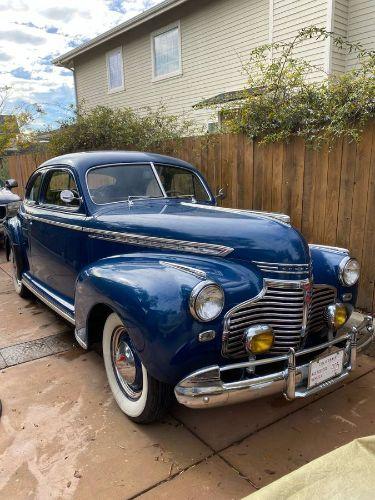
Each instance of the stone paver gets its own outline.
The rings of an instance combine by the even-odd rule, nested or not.
[[[169,417],[162,422],[148,426],[140,426],[133,423],[124,416],[115,404],[108,386],[102,361],[96,353],[85,353],[77,350],[41,359],[0,371],[1,397],[3,401],[3,415],[0,421],[0,497],[5,498],[94,498],[128,498],[147,489],[209,456],[212,451],[174,419]],[[250,485],[246,488],[238,487],[241,495],[253,491]],[[243,485],[243,479],[238,477],[239,484]]]
[[[178,500],[182,499],[197,500],[205,499],[224,500],[242,498],[257,490],[245,479],[241,477],[238,473],[220,458],[216,456],[190,468],[184,473],[179,475],[169,482],[165,482],[142,495],[139,498],[143,500],[171,500],[169,499]]]
[[[3,360],[5,366],[11,366],[27,362],[43,357],[65,351],[74,348],[80,348],[73,339],[71,332],[53,335],[45,338],[14,345],[0,349],[0,367]]]
[[[356,380],[350,384],[292,414],[222,452],[220,454],[259,487],[269,483],[314,459],[356,438],[374,434],[375,428],[375,400],[373,396],[375,388],[375,372],[373,371]]]
[[[1,354],[0,352],[0,369],[2,369],[6,367],[7,365],[4,359]]]
[[[43,338],[53,334],[69,331],[73,332],[73,328],[48,308],[36,299],[27,300],[20,297],[14,292],[12,280],[8,274],[3,270],[4,265],[0,265],[0,272],[0,349],[9,346]]]

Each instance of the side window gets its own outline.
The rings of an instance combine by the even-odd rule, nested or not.
[[[49,175],[47,179],[47,184],[45,190],[44,199],[44,203],[51,205],[63,206],[66,207],[79,207],[79,195],[75,181],[71,173],[67,171],[61,170],[53,170]],[[69,203],[62,202],[60,195],[63,190],[70,190],[78,198]]]
[[[42,178],[42,174],[37,172],[31,180],[27,188],[25,198],[28,202],[32,203],[36,203],[38,201],[41,185]]]

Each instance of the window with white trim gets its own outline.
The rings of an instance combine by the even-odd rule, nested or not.
[[[180,25],[178,22],[177,24],[169,26],[152,34],[152,47],[153,69],[153,79],[156,80],[165,78],[181,74],[182,70],[181,57],[181,48]]]
[[[123,48],[119,47],[107,53],[106,57],[107,63],[108,90],[110,92],[115,92],[119,91],[124,90],[124,75],[123,66],[122,49]]]

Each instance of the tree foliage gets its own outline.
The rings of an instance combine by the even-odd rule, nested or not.
[[[227,105],[222,109],[223,125],[226,130],[235,133],[242,133],[263,143],[289,140],[292,135],[302,136],[307,142],[318,145],[325,141],[331,142],[342,135],[352,140],[357,140],[366,122],[375,115],[375,53],[365,51],[360,44],[353,44],[323,29],[312,26],[301,30],[291,42],[267,44],[252,50],[250,54],[250,61],[244,66],[247,76],[247,84],[241,101],[235,105]],[[326,39],[332,37],[334,45],[343,51],[356,53],[358,60],[356,68],[343,74],[326,75],[321,81],[312,81],[308,74],[319,69],[306,61],[295,56],[296,49],[307,39]]]
[[[0,113],[1,117],[0,124],[0,158],[10,147],[21,148],[26,148],[34,142],[34,137],[32,132],[27,127],[35,120],[37,116],[44,112],[39,105],[12,105],[11,90],[8,86],[0,87]]]
[[[138,113],[130,108],[120,108],[114,109],[103,106],[98,106],[88,110],[78,109],[74,116],[68,118],[60,124],[60,128],[52,133],[49,145],[50,152],[54,154],[64,154],[72,152],[94,150],[134,150],[145,151],[159,148],[166,143],[178,140],[192,131],[192,123],[185,119],[167,114],[163,105],[155,110],[146,107]]]

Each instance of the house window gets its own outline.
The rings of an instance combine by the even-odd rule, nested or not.
[[[167,27],[152,34],[152,47],[153,69],[153,79],[157,80],[174,76],[181,74],[182,70],[181,57],[180,23]]]
[[[124,90],[124,73],[123,68],[122,49],[121,47],[108,52],[106,57],[107,61],[108,88],[108,92],[115,92],[119,91]]]

